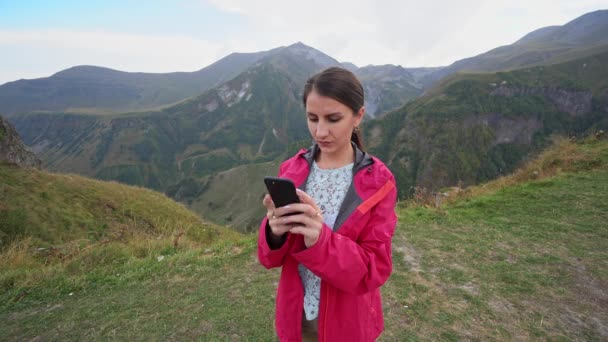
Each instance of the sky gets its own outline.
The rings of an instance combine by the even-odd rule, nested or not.
[[[13,80],[46,77],[76,65],[93,65],[133,72],[166,72],[198,70],[233,52],[257,52],[301,42],[319,50],[342,62],[350,62],[359,66],[389,64],[413,67],[448,65],[460,59],[473,56],[503,45],[511,44],[529,32],[545,26],[562,25],[588,12],[608,8],[608,0],[461,0],[457,1],[419,0],[354,0],[344,1],[313,0],[301,1],[279,0],[108,0],[68,1],[0,0],[0,85]]]

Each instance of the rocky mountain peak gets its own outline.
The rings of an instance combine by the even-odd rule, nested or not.
[[[285,50],[293,54],[302,56],[313,61],[324,68],[334,66],[341,65],[338,61],[322,52],[316,49],[299,42],[286,47]]]

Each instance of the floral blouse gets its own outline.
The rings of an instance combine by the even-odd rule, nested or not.
[[[325,224],[333,229],[335,221],[344,198],[352,180],[352,163],[337,169],[320,169],[317,164],[313,162],[312,170],[306,183],[306,191],[314,200],[320,208],[322,212]],[[304,299],[304,309],[307,320],[312,320],[318,317],[321,279],[302,264],[300,264],[298,268],[305,292]]]

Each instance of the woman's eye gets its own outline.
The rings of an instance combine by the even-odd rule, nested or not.
[[[329,121],[333,123],[340,121],[340,118],[330,118]]]
[[[312,122],[316,122],[319,120],[316,118],[308,117],[308,120]]]

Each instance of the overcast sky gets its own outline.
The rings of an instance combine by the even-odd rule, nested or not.
[[[583,14],[600,9],[608,9],[608,0],[471,0],[449,1],[425,0],[356,0],[342,1],[316,0],[300,1],[278,0],[182,0],[166,1],[156,0],[22,1],[0,0],[0,84],[13,80],[43,77],[76,65],[97,65],[125,71],[162,72],[199,70],[232,52],[255,52],[292,44],[299,41],[318,49],[343,62],[348,61],[360,66],[371,64],[393,64],[411,67],[448,65],[457,60],[482,53],[495,47],[512,43],[530,31],[550,25],[562,25]]]

